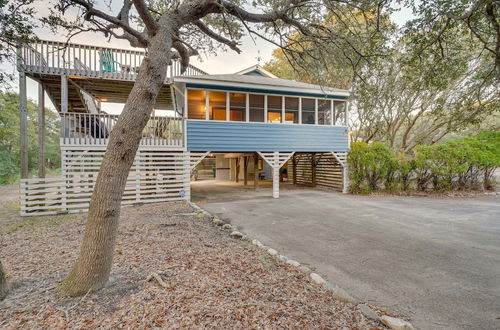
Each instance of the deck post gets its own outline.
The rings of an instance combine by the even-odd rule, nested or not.
[[[316,166],[315,157],[315,153],[312,153],[311,156],[311,175],[312,187],[316,187]]]
[[[343,186],[342,193],[347,194],[349,190],[349,174],[347,160],[342,167],[343,177]]]
[[[68,83],[67,76],[63,75],[61,77],[61,112],[66,113],[68,112]]]
[[[43,85],[39,82],[38,89],[38,142],[39,146],[38,151],[38,174],[39,178],[45,178],[45,104],[44,89]]]
[[[258,166],[259,160],[258,155],[256,152],[254,155],[254,190],[256,190],[258,186],[259,176],[259,171]]]
[[[296,155],[295,153],[292,157],[292,168],[293,184],[296,185],[297,183],[297,162]]]
[[[26,76],[24,72],[19,72],[19,86],[20,108],[20,156],[21,178],[23,179],[28,177],[28,142],[27,119],[27,95]]]
[[[247,186],[248,182],[248,166],[249,158],[248,156],[244,156],[244,186]]]
[[[273,171],[273,198],[279,198],[279,172],[280,168],[279,163],[279,152],[274,152]]]
[[[235,182],[238,183],[239,181],[240,162],[240,157],[236,157],[235,162],[235,170],[236,174],[235,175]]]

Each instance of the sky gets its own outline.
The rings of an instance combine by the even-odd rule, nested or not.
[[[211,74],[221,74],[237,72],[256,64],[264,64],[272,58],[272,52],[277,47],[261,39],[245,36],[241,41],[242,54],[238,54],[231,50],[223,51],[219,51],[216,56],[212,55],[208,57],[198,58],[191,58],[191,64]],[[71,42],[89,45],[104,46],[127,49],[133,49],[126,41],[114,39],[109,42],[103,35],[94,33],[88,33],[79,35],[73,38]],[[410,8],[402,8],[398,11],[394,12],[391,16],[394,22],[401,26],[413,17]],[[37,29],[36,32],[40,39],[55,41],[66,41],[62,34],[56,35],[47,29]],[[27,90],[28,98],[36,102],[38,93],[38,87],[36,82],[27,78]],[[122,105],[112,104],[103,104],[103,110],[112,113],[120,113]],[[45,1],[41,1],[37,7],[37,16],[42,17],[49,13]],[[15,73],[15,68],[12,64],[4,62],[0,65],[0,69],[11,73]],[[10,86],[13,91],[18,91],[18,83],[16,79]],[[45,98],[48,107],[54,109],[48,97]],[[102,0],[98,0],[97,2],[102,2]]]

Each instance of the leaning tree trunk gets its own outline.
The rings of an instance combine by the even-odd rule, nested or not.
[[[0,301],[4,299],[8,292],[8,286],[5,273],[2,264],[0,260]]]
[[[123,111],[110,135],[109,143],[104,156],[91,199],[85,232],[79,256],[70,274],[66,277],[58,288],[61,295],[70,296],[75,296],[104,287],[108,280],[113,260],[114,248],[117,231],[122,195],[124,191],[128,175],[141,139],[142,132],[150,117],[159,91],[163,84],[166,76],[168,64],[171,59],[172,29],[165,26],[150,41],[148,52],[141,65],[136,81],[124,107]]]

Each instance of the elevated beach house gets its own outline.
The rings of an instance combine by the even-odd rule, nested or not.
[[[288,184],[329,187],[341,191],[346,189],[346,153],[349,147],[346,112],[348,91],[280,79],[258,66],[231,74],[208,74],[192,65],[181,75],[179,62],[174,61],[169,68],[167,77],[158,97],[154,112],[143,132],[143,139],[128,178],[122,204],[191,200],[191,181],[206,176],[216,180],[231,180],[246,184],[251,179],[256,188],[263,179],[273,184],[272,196],[279,198],[280,182],[286,180]],[[39,87],[39,158],[44,160],[44,94],[48,95],[61,117],[61,176],[56,178],[45,178],[44,161],[39,161],[39,178],[27,179],[27,145],[22,143],[21,215],[28,215],[86,211],[110,133],[120,115],[102,111],[103,103],[125,103],[145,53],[140,51],[43,41],[35,44],[18,49],[18,67],[20,78],[20,104],[22,141],[26,142],[26,113],[27,77],[37,82]]]

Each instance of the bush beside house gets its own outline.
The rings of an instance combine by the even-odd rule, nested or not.
[[[348,157],[350,172],[350,190],[354,193],[368,193],[378,190],[383,190],[391,192],[415,190],[420,191],[436,191],[480,189],[490,190],[494,188],[493,176],[495,171],[500,165],[500,132],[490,131],[485,131],[475,136],[463,138],[436,145],[423,145],[417,146],[413,155],[394,153],[380,141],[369,144],[362,142],[356,142],[352,144]]]

